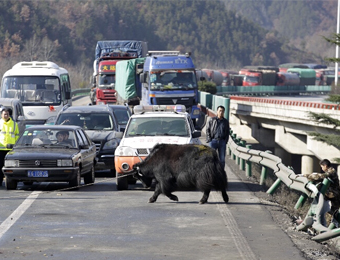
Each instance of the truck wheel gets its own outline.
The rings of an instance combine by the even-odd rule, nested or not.
[[[17,188],[17,181],[11,179],[7,177],[5,179],[5,185],[7,190],[16,190]]]
[[[90,184],[95,182],[95,172],[94,167],[92,164],[91,171],[84,176],[84,183],[86,184]]]
[[[81,182],[81,172],[79,167],[76,175],[69,183],[69,187],[75,187],[72,189],[77,190],[78,190]]]
[[[117,176],[116,179],[117,190],[127,190],[128,188],[128,181],[127,176],[121,177],[122,176]]]

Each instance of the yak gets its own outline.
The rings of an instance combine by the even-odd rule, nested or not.
[[[203,196],[199,203],[203,204],[207,202],[211,190],[214,189],[221,192],[224,202],[228,203],[229,198],[226,192],[227,184],[227,176],[221,165],[216,151],[208,146],[189,144],[184,145],[170,144],[158,144],[153,147],[152,151],[145,160],[135,164],[131,172],[135,178],[141,181],[147,187],[151,187],[154,178],[156,184],[154,193],[148,203],[154,203],[160,194],[163,194],[173,201],[178,201],[178,197],[171,193],[177,190],[195,189],[203,192]]]

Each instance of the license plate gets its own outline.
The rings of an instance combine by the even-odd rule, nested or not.
[[[48,177],[48,171],[28,171],[28,177]]]

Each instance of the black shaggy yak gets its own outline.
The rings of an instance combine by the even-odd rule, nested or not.
[[[157,180],[154,194],[149,200],[150,203],[155,202],[160,194],[162,193],[172,200],[178,201],[178,197],[171,193],[179,189],[197,189],[204,193],[200,201],[200,205],[207,202],[211,189],[221,192],[225,203],[228,203],[229,198],[226,192],[227,184],[227,177],[225,172],[221,165],[216,151],[206,146],[189,144],[185,145],[167,144],[158,144],[153,149],[149,156],[143,161],[134,165],[133,168],[134,177],[140,180],[145,186],[150,187],[153,179]]]

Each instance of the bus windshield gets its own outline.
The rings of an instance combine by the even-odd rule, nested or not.
[[[60,88],[60,82],[58,77],[50,76],[10,76],[4,78],[2,83],[1,90],[1,97],[6,98],[16,98],[20,99],[23,105],[40,105],[38,104],[58,105],[61,103]]]

